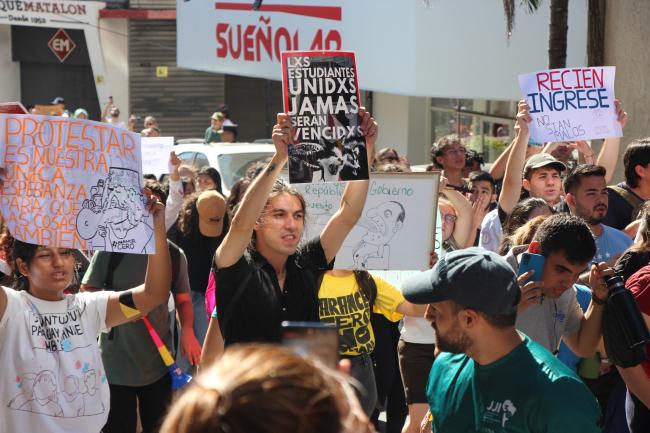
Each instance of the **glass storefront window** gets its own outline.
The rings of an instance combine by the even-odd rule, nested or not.
[[[432,122],[432,138],[434,142],[444,135],[455,133],[463,138],[468,149],[472,149],[482,155],[486,163],[493,163],[511,141],[514,135],[513,129],[516,112],[516,101],[500,101],[461,99],[431,98]]]

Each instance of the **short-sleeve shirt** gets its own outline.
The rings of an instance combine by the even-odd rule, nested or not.
[[[583,316],[583,312],[577,300],[577,288],[573,286],[556,299],[543,296],[541,304],[530,305],[523,313],[517,315],[516,328],[527,335],[534,341],[555,354],[558,350],[562,337],[570,335],[579,330]],[[518,262],[511,249],[506,259],[516,273],[518,272]]]
[[[231,266],[217,269],[215,276],[219,284],[216,296],[217,311],[225,345],[241,342],[281,342],[281,321],[319,321],[317,281],[324,272],[332,268],[333,262],[328,263],[318,236],[300,247],[296,253],[288,257],[286,264],[285,288],[280,288],[274,269],[263,256],[256,251],[246,251],[238,261]]]
[[[541,304],[530,305],[523,313],[517,315],[516,328],[524,333],[551,352],[557,352],[562,337],[570,335],[578,331],[583,317],[583,313],[577,301],[576,288],[572,286],[556,299],[543,297]]]
[[[632,239],[623,232],[603,224],[600,224],[603,230],[600,236],[596,236],[594,237],[596,245],[596,253],[594,260],[598,262],[606,262],[611,265],[613,265],[615,260],[622,255],[622,253],[630,247],[633,243]]]
[[[362,293],[353,274],[341,277],[326,273],[323,278],[319,292],[319,314],[321,322],[330,323],[336,325],[339,331],[339,351],[340,355],[354,356],[373,353],[375,343],[374,334],[370,320],[371,315],[369,301]],[[374,312],[385,316],[389,321],[399,321],[403,315],[396,312],[397,307],[404,301],[404,297],[398,289],[383,279],[377,276],[373,276],[377,289],[377,294],[373,307]]]
[[[205,134],[204,135],[204,139],[206,143],[216,143],[221,142],[221,135],[210,126],[206,130]]]
[[[37,432],[72,433],[99,432],[107,420],[109,409],[109,390],[97,340],[98,334],[106,328],[106,309],[110,292],[84,293],[66,296],[62,301],[46,301],[33,297],[26,292],[3,288],[7,295],[7,306],[0,325],[0,432]]]
[[[101,335],[100,342],[102,356],[110,384],[137,387],[145,386],[155,382],[167,374],[167,369],[145,325],[140,319],[112,329],[110,333]],[[124,291],[138,286],[144,283],[148,257],[144,255],[127,254],[118,264],[113,275],[113,287],[105,287],[108,277],[108,270],[111,252],[96,252],[83,279],[83,284],[115,291]],[[173,343],[170,325],[172,319],[169,312],[167,302],[151,311],[146,315],[166,347],[172,351]],[[179,276],[175,278],[176,284],[172,290],[172,294],[189,293],[189,285],[187,271],[187,262],[184,255],[180,249]]]
[[[525,336],[524,341],[504,357],[488,365],[480,365],[464,354],[440,353],[432,367],[426,392],[433,420],[433,432],[457,432],[502,433],[510,432],[553,433],[596,433],[601,431],[598,425],[600,409],[592,393],[577,376],[545,349]]]

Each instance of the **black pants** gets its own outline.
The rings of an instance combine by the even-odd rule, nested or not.
[[[166,373],[161,379],[149,385],[141,387],[134,387],[109,384],[110,390],[110,409],[107,423],[103,429],[103,433],[135,433],[137,420],[136,407],[139,407],[140,418],[144,433],[154,433],[158,431],[161,423],[165,416],[172,397],[171,378]]]

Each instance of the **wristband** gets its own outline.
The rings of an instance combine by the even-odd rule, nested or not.
[[[591,297],[592,301],[598,305],[604,305],[607,303],[607,299],[603,300],[599,298],[592,292]]]

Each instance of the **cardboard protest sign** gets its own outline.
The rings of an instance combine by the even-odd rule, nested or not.
[[[17,114],[27,114],[27,109],[19,102],[5,102],[0,104],[0,113]]]
[[[596,139],[622,136],[622,129],[617,119],[614,102],[615,67],[587,67],[546,70],[519,76],[520,88],[529,106],[530,114],[533,119],[530,128],[532,141],[537,143]]]
[[[371,176],[368,194],[361,217],[346,238],[336,257],[335,268],[341,269],[392,270],[428,270],[431,253],[434,249],[435,218],[440,172],[435,172],[403,173],[376,173]],[[296,184],[296,189],[302,194],[306,202],[306,218],[304,239],[312,239],[319,235],[330,219],[339,208],[341,198],[345,188],[345,182],[337,183]]]
[[[163,174],[168,174],[169,172],[168,162],[169,162],[170,153],[173,149],[174,143],[174,137],[141,137],[142,165],[142,172],[145,174],[153,174],[159,177]]]
[[[154,253],[153,218],[145,208],[145,200],[141,190],[142,186],[140,143],[139,135],[108,124],[79,119],[30,115],[0,114],[0,164],[4,169],[4,180],[0,193],[0,208],[10,231],[17,239],[34,244],[89,250],[100,250],[133,253]]]
[[[354,53],[338,51],[327,52],[317,51],[291,51],[282,53],[281,57],[283,77],[284,109],[291,116],[293,144],[289,146],[289,177],[291,183],[329,182],[368,179],[368,167],[365,141],[360,126],[359,109],[360,101],[356,67]]]

